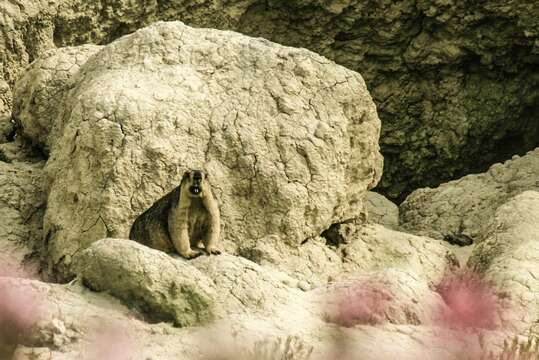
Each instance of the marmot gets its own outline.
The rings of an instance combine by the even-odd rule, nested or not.
[[[199,247],[203,244],[208,254],[221,254],[217,246],[220,235],[220,212],[216,201],[212,193],[206,174],[199,170],[185,172],[179,186],[160,199],[136,219],[131,228],[129,238],[152,248],[170,253],[175,251],[185,258],[190,259],[200,255]]]

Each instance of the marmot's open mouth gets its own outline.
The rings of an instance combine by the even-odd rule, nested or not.
[[[189,189],[190,192],[195,195],[199,195],[200,194],[202,189],[198,186],[190,186]]]

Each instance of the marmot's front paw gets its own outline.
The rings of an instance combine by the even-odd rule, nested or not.
[[[202,253],[198,251],[197,251],[189,250],[191,251],[184,253],[186,254],[182,254],[183,257],[189,260],[192,259],[193,259],[201,255]]]
[[[207,248],[206,250],[209,255],[219,255],[223,252],[217,248],[213,247],[209,247],[211,248]]]

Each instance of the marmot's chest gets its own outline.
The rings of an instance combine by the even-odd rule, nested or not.
[[[190,206],[188,213],[189,232],[192,234],[199,234],[207,229],[208,221],[208,213],[207,209],[203,206],[201,202],[193,201]]]

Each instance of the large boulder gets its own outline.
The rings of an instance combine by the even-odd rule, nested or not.
[[[502,318],[505,322],[505,327],[522,331],[528,329],[539,320],[539,299],[537,291],[539,287],[539,191],[526,191],[514,197],[502,206],[498,208],[490,223],[488,237],[475,247],[469,260],[468,265],[483,274],[488,280],[492,281],[501,292],[502,297],[509,305],[509,310],[502,313]]]
[[[48,205],[44,223],[52,265],[66,275],[73,254],[102,237],[126,237],[134,218],[179,184],[182,173],[189,168],[206,168],[221,208],[223,238],[234,244],[254,242],[269,235],[277,235],[289,244],[298,245],[307,238],[318,235],[332,224],[363,215],[362,196],[379,180],[382,160],[378,150],[379,122],[374,105],[360,75],[306,50],[289,48],[230,32],[190,28],[179,22],[156,24],[112,43],[96,52],[69,80],[72,89],[64,92],[66,81],[60,81],[57,88],[51,80],[50,60],[79,55],[79,51],[65,50],[43,62],[37,61],[16,88],[18,109],[17,117],[27,136],[50,150],[46,171],[50,180]],[[59,91],[62,100],[50,101],[46,94],[39,97],[40,111],[33,111],[30,103],[36,89],[47,92]],[[32,130],[37,116],[48,109],[54,114],[59,101],[63,104],[57,116],[40,121],[48,125],[38,131]],[[62,68],[75,60],[60,61]],[[38,70],[46,62],[45,70]]]
[[[163,252],[151,249],[130,240],[112,239],[102,239],[80,253],[77,257],[77,273],[85,285],[96,291],[105,291],[117,297],[129,306],[140,311],[152,321],[170,321],[179,326],[190,326],[206,324],[215,319],[219,311],[215,303],[216,297],[214,285],[210,279],[184,260],[175,260]]]
[[[412,232],[437,238],[449,238],[463,235],[477,242],[485,238],[488,234],[490,222],[499,206],[503,204],[516,195],[528,190],[539,190],[539,147],[522,157],[516,156],[511,160],[491,166],[487,172],[480,174],[469,175],[457,180],[443,184],[436,188],[426,188],[417,190],[410,195],[400,207],[400,215],[402,228]]]
[[[206,324],[211,320],[233,316],[272,316],[287,306],[301,307],[310,317],[316,313],[314,307],[298,286],[298,281],[282,272],[273,269],[265,268],[244,258],[225,254],[218,256],[202,256],[190,261],[149,248],[130,240],[120,239],[102,239],[94,243],[75,257],[75,270],[81,282],[94,291],[103,291],[120,299],[124,304],[139,311],[151,321],[168,321],[180,326],[190,326]]]

